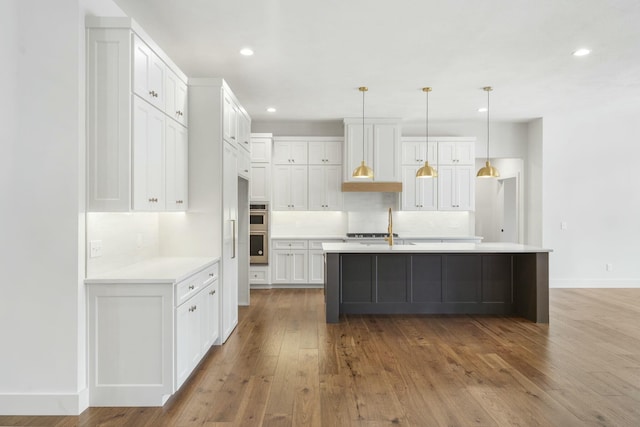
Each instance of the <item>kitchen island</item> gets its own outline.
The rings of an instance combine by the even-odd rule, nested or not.
[[[338,323],[340,314],[473,314],[516,315],[538,323],[549,323],[548,281],[548,254],[552,250],[518,244],[502,243],[429,243],[405,245],[346,243],[325,243],[323,247],[325,258],[325,298],[327,323]]]

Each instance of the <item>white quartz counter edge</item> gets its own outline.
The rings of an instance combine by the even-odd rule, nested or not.
[[[553,250],[525,245],[509,243],[422,243],[407,245],[395,245],[390,247],[386,244],[368,244],[353,242],[346,243],[322,243],[323,251],[327,253],[384,253],[388,252],[413,253],[528,253],[551,252]]]
[[[145,284],[176,283],[196,273],[218,261],[220,258],[200,257],[158,257],[143,261],[112,271],[89,277],[85,279],[85,284]]]
[[[271,235],[271,239],[278,240],[340,240],[363,239],[371,239],[369,238],[347,238],[346,235],[307,235],[303,236],[299,235],[292,236],[278,235]],[[480,236],[436,236],[414,235],[400,235],[394,239],[404,240],[408,239],[425,240],[481,240],[484,238]]]

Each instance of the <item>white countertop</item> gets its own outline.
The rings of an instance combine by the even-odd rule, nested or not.
[[[299,235],[270,235],[271,239],[280,240],[297,240],[295,239],[302,240],[341,240],[346,239],[346,235],[303,235],[305,236]]]
[[[371,238],[360,238],[348,237],[345,235],[277,235],[270,235],[271,239],[276,240],[297,240],[295,239],[304,240],[344,240],[367,239],[373,239]],[[394,239],[414,239],[437,240],[481,240],[484,238],[480,236],[442,236],[408,235],[402,234]]]
[[[403,244],[390,246],[385,242],[381,243],[368,244],[353,242],[345,243],[322,243],[323,251],[327,253],[385,253],[389,252],[408,253],[528,253],[551,252],[553,250],[532,246],[510,243],[420,243],[408,245]]]
[[[203,257],[157,257],[140,262],[112,271],[89,277],[85,279],[85,284],[102,284],[106,283],[115,284],[120,283],[137,284],[152,283],[156,284],[163,283],[176,283],[212,264],[218,260],[217,258]]]

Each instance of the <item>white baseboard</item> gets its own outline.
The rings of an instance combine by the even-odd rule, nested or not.
[[[311,284],[308,283],[304,284],[253,284],[249,287],[252,289],[320,289],[325,286],[322,284]]]
[[[89,397],[88,388],[86,388],[75,394],[34,394],[16,394],[0,393],[0,415],[15,416],[41,416],[45,415],[54,416],[74,416],[80,414],[89,407]]]
[[[549,279],[549,288],[640,288],[640,280],[634,279]]]

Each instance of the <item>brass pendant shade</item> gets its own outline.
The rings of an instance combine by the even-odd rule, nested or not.
[[[486,162],[485,166],[480,169],[477,174],[477,178],[496,178],[500,176],[499,171],[495,167],[491,166],[489,158],[489,98],[489,94],[493,89],[489,86],[483,88],[483,90],[487,92],[487,153]]]
[[[487,160],[485,166],[480,169],[477,174],[477,177],[482,178],[496,178],[500,176],[498,171],[495,167],[491,166],[490,162],[491,161]]]
[[[437,170],[428,164],[428,160],[426,160],[424,166],[418,169],[416,173],[416,178],[434,178],[438,176]],[[425,87],[421,90],[426,93],[426,149],[425,154],[428,159],[428,145],[429,133],[428,118],[429,114],[428,103],[429,92],[433,91],[431,87]]]
[[[352,177],[355,178],[365,179],[374,177],[373,170],[366,165],[365,158],[365,127],[364,123],[365,119],[364,107],[365,103],[365,92],[368,91],[368,88],[363,86],[364,87],[359,87],[359,91],[362,92],[362,130],[363,158],[360,166],[353,170]]]
[[[373,178],[373,170],[369,167],[366,165],[365,160],[362,160],[361,165],[356,168],[353,172],[352,176],[355,178]]]

